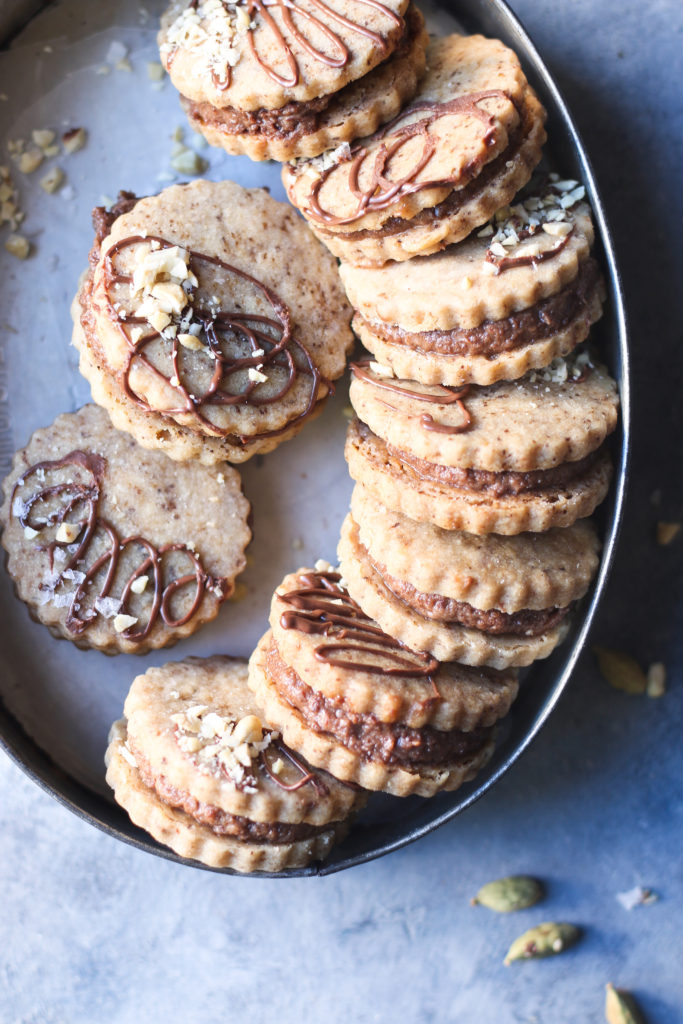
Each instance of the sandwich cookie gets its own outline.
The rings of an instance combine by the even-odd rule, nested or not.
[[[196,459],[207,464],[224,460],[240,462],[257,453],[267,452],[297,433],[309,418],[319,412],[332,387],[331,381],[342,373],[353,338],[349,325],[350,315],[333,259],[311,237],[304,224],[287,205],[273,200],[262,190],[247,190],[230,182],[196,181],[141,200],[124,193],[112,211],[95,210],[97,236],[90,256],[91,268],[73,304],[74,343],[81,353],[81,370],[90,383],[94,400],[106,408],[116,428],[129,431],[145,447],[159,448],[176,460]]]
[[[315,570],[302,569],[286,578],[275,593],[271,607],[270,630],[262,639],[250,660],[249,684],[265,718],[281,731],[284,740],[312,763],[342,780],[402,797],[413,793],[427,797],[441,790],[452,790],[473,777],[493,753],[493,725],[507,713],[518,691],[515,670],[499,672],[453,664],[439,664],[434,657],[413,651],[384,632],[350,596],[339,574],[325,567]]]
[[[161,59],[180,95],[192,127],[210,142],[232,154],[245,154],[256,160],[275,159],[283,162],[300,157],[314,157],[329,149],[368,134],[395,115],[414,94],[424,69],[428,38],[421,13],[405,0],[289,0],[285,5],[252,0],[242,3],[228,3],[223,0],[175,0],[164,14],[159,39]]]
[[[599,544],[592,523],[583,520],[567,528],[507,537],[490,534],[482,536],[415,522],[382,506],[357,484],[349,513],[343,525],[339,547],[340,569],[353,599],[389,634],[416,650],[427,651],[441,661],[455,660],[472,665],[489,665],[495,668],[526,665],[551,653],[567,632],[570,607],[584,595],[597,568]]]
[[[135,679],[124,705],[124,718],[113,725],[105,758],[108,783],[133,822],[179,855],[212,866],[244,872],[298,869],[327,856],[334,842],[347,834],[350,816],[364,805],[367,795],[310,766],[282,743],[278,733],[262,721],[247,685],[247,662],[217,655],[208,659],[194,658],[152,669]]]
[[[244,551],[251,538],[249,504],[242,494],[239,473],[226,465],[211,470],[198,463],[174,464],[161,453],[141,449],[130,436],[113,430],[105,411],[91,404],[74,413],[60,415],[50,427],[36,431],[26,448],[18,452],[4,486],[4,502],[0,515],[8,569],[18,597],[28,605],[31,615],[58,637],[109,653],[141,653],[177,642],[217,615],[222,602],[233,594],[235,577],[246,567]]]
[[[545,112],[529,86],[515,54],[498,41],[476,36],[453,35],[432,41],[427,53],[428,70],[414,100],[392,121],[348,150],[283,168],[283,180],[290,199],[335,256],[358,266],[379,266],[390,260],[400,261],[439,250],[466,237],[476,227],[482,225],[529,181],[545,140]]]
[[[567,525],[590,515],[606,495],[611,476],[611,460],[602,442],[615,429],[619,407],[616,386],[605,368],[591,362],[588,353],[577,351],[567,358],[556,359],[546,369],[533,371],[517,381],[456,389],[400,380],[379,364],[353,364],[350,398],[358,418],[350,423],[345,452],[351,476],[387,507],[420,522],[428,522],[448,530],[509,535]]]
[[[356,311],[351,327],[379,362],[391,368],[395,376],[424,383],[457,386],[470,383],[484,385],[520,377],[533,368],[546,367],[555,357],[567,355],[588,336],[590,327],[601,315],[605,290],[599,267],[590,254],[594,233],[589,207],[582,200],[585,190],[577,181],[561,181],[556,175],[548,188],[498,212],[494,221],[464,241],[436,254],[378,268],[359,268],[343,263],[340,269],[349,300]]]

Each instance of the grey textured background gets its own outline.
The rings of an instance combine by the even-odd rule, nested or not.
[[[635,459],[628,511],[618,560],[593,638],[629,649],[643,661],[664,660],[669,668],[669,693],[659,702],[612,692],[597,676],[589,654],[538,741],[490,794],[450,825],[403,852],[328,879],[259,881],[210,875],[161,861],[117,843],[81,822],[30,783],[7,758],[0,759],[0,1020],[13,1024],[249,1021],[364,1022],[379,1021],[571,1024],[602,1021],[603,985],[609,980],[636,991],[653,1024],[674,1024],[683,1018],[681,735],[682,730],[680,576],[682,538],[664,550],[652,540],[655,521],[681,518],[680,316],[683,137],[680,0],[516,0],[514,5],[567,97],[591,154],[610,216],[626,281],[633,339]],[[586,928],[581,946],[554,961],[502,967],[508,942],[531,923],[552,918],[572,920]],[[482,881],[514,871],[527,871],[546,879],[549,899],[540,908],[501,918],[467,903]],[[659,891],[659,903],[627,912],[614,897],[637,883]],[[661,507],[650,499],[660,489]]]

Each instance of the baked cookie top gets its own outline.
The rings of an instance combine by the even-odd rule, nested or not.
[[[452,35],[433,41],[427,51],[427,71],[415,99],[392,122],[352,147],[309,161],[303,161],[283,169],[283,181],[293,203],[318,227],[342,231],[376,231],[392,218],[409,219],[444,200],[453,190],[463,188],[508,147],[518,126],[528,86],[516,55],[499,41],[477,36]]]
[[[82,645],[134,653],[165,645],[193,631],[200,623],[214,617],[221,602],[233,593],[235,576],[246,566],[244,551],[252,535],[248,523],[250,506],[242,494],[239,473],[224,464],[210,470],[197,463],[174,464],[162,454],[140,448],[130,436],[115,431],[103,409],[89,405],[74,413],[60,415],[50,427],[36,431],[27,446],[16,454],[12,469],[4,483],[4,502],[0,515],[3,528],[2,543],[8,553],[8,568],[19,596],[45,625]]]
[[[407,0],[290,0],[284,4],[263,0],[229,3],[225,0],[174,0],[163,16],[158,40],[161,58],[179,92],[193,100],[248,111],[279,108],[292,101],[304,102],[333,94],[348,83],[357,80],[390,56],[404,36]]]
[[[564,529],[556,528],[540,533],[524,533],[511,537],[493,534],[477,535],[461,531],[448,531],[428,523],[417,523],[399,512],[388,509],[357,484],[352,495],[351,512],[358,527],[359,538],[372,560],[397,579],[406,581],[422,593],[441,595],[483,609],[499,609],[509,614],[524,609],[542,610],[553,607],[564,607],[583,596],[598,566],[599,541],[593,524],[586,519]]]
[[[93,252],[92,281],[80,293],[85,315],[92,315],[94,331],[107,366],[124,392],[142,410],[156,412],[204,436],[249,440],[276,436],[306,418],[329,390],[329,381],[342,373],[352,340],[349,309],[338,276],[335,261],[311,236],[305,225],[286,204],[276,202],[263,190],[247,190],[231,182],[198,181],[140,200],[115,219],[108,235]]]
[[[247,684],[248,670],[246,661],[216,655],[208,659],[190,658],[149,670],[135,679],[125,702],[124,713],[127,720],[127,746],[143,777],[177,793],[182,803],[187,797],[229,814],[260,822],[305,823],[318,826],[345,818],[358,803],[359,794],[322,771],[313,769],[282,743],[278,733],[263,722]]]
[[[578,182],[557,180],[546,189],[498,212],[494,220],[465,240],[438,253],[376,268],[361,268],[342,262],[340,272],[351,304],[368,321],[396,325],[408,332],[447,331],[455,328],[472,329],[487,321],[501,320],[556,293],[576,278],[580,264],[587,258],[594,238],[590,209],[582,200],[585,190]]]
[[[517,381],[503,382],[486,387],[470,386],[459,390],[397,379],[377,363],[353,364],[350,398],[357,415],[370,429],[392,447],[439,465],[499,472],[524,472],[551,468],[566,462],[576,462],[596,450],[617,424],[618,402],[616,385],[604,367],[592,362],[587,352],[576,352],[566,358],[557,358],[545,369],[533,371]]]
[[[386,634],[351,598],[339,574],[330,569],[313,570],[305,568],[287,576],[275,592],[271,606],[270,625],[279,657],[305,684],[329,699],[342,701],[345,713],[375,716],[379,722],[400,723],[416,729],[428,725],[438,730],[471,730],[492,725],[507,712],[518,689],[515,671],[499,672],[469,668],[458,664],[440,664],[431,656],[413,651]]]

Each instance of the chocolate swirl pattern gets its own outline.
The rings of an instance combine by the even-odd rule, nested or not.
[[[444,434],[453,435],[467,431],[472,426],[472,416],[463,401],[469,391],[469,384],[457,389],[441,385],[432,388],[430,393],[409,389],[394,379],[378,378],[369,373],[370,361],[349,364],[353,376],[373,386],[416,400],[432,404],[447,405],[456,404],[463,416],[462,424],[450,425],[435,421],[431,414],[425,413],[420,416],[420,424],[424,429]]]
[[[332,386],[322,375],[306,347],[292,336],[291,310],[276,294],[255,278],[213,256],[189,250],[187,266],[198,282],[198,289],[187,293],[188,307],[193,323],[200,326],[201,350],[188,353],[179,342],[176,330],[173,337],[154,328],[147,318],[136,314],[132,304],[132,276],[122,272],[118,265],[120,255],[142,244],[163,248],[174,248],[176,244],[160,237],[136,235],[121,239],[110,246],[102,259],[105,289],[106,313],[117,326],[127,345],[128,357],[120,374],[121,384],[126,395],[145,411],[160,411],[166,416],[190,415],[204,434],[228,438],[243,445],[254,439],[280,435],[311,414],[324,388],[330,391]],[[265,406],[275,404],[286,396],[301,374],[311,378],[306,408],[279,429],[246,435],[234,435],[229,428],[220,427],[206,414],[213,406]],[[208,267],[251,286],[256,297],[266,301],[273,314],[268,316],[237,310],[221,310],[200,297],[202,274]],[[177,405],[161,410],[155,408],[131,386],[131,374],[136,366],[142,366],[160,383],[174,390],[178,399]],[[163,365],[149,353],[152,345],[163,345]],[[202,372],[203,384],[189,383],[190,370],[197,375],[198,366]],[[274,371],[268,379],[268,368]],[[263,389],[267,379],[269,390]],[[276,373],[280,383],[273,381]]]
[[[483,145],[489,145],[495,131],[495,117],[478,105],[488,99],[507,99],[506,94],[499,90],[489,90],[457,97],[447,102],[422,101],[411,104],[380,130],[365,145],[352,148],[347,159],[324,170],[312,186],[304,213],[319,225],[342,225],[356,222],[368,213],[384,210],[405,196],[425,189],[452,185],[458,183],[464,185],[475,176],[479,168],[475,163],[462,174],[441,176],[433,178],[423,174],[438,149],[438,135],[431,130],[441,120],[448,117],[474,117],[484,125]],[[355,210],[347,216],[336,215],[321,204],[320,191],[330,176],[346,164],[348,165],[346,187],[357,202]],[[391,161],[414,139],[422,139],[422,146],[407,173],[394,181],[391,177]],[[366,164],[370,167],[367,184],[361,187],[360,179],[366,168]],[[424,116],[415,120],[406,120],[423,111]]]
[[[157,547],[147,538],[137,535],[121,538],[115,527],[98,513],[106,462],[96,453],[75,450],[58,460],[39,462],[30,467],[16,483],[11,498],[12,512],[26,532],[35,531],[37,548],[48,553],[52,577],[40,586],[48,599],[67,606],[66,627],[75,636],[82,634],[103,614],[130,615],[135,622],[120,633],[123,638],[134,643],[144,640],[160,620],[170,628],[182,627],[197,612],[207,591],[211,591],[221,601],[229,597],[235,587],[227,580],[214,578],[207,574],[198,555],[187,544],[179,543]],[[49,474],[74,467],[73,478],[50,484]],[[120,580],[123,556],[135,552],[134,567]],[[172,606],[182,594],[191,599],[183,612],[176,614]],[[56,535],[46,543],[40,536],[47,530],[55,530]],[[58,539],[60,527],[68,525],[67,539]],[[73,591],[57,594],[69,583],[75,583]],[[136,581],[143,582],[142,594],[137,592]],[[111,602],[107,612],[102,611],[107,598]],[[147,582],[151,576],[152,587],[147,595]],[[169,564],[174,553],[174,566]],[[131,607],[135,598],[135,613]]]
[[[283,629],[296,629],[309,635],[318,635],[331,639],[332,643],[324,643],[316,648],[315,656],[319,661],[338,667],[373,674],[405,678],[420,676],[430,676],[438,669],[438,662],[430,655],[413,651],[385,633],[368,617],[340,584],[341,576],[333,572],[309,572],[298,576],[299,588],[280,596],[280,600],[291,608],[281,614],[280,624]],[[358,656],[352,660],[342,655],[350,653]]]
[[[318,796],[325,796],[329,794],[329,789],[318,775],[304,765],[294,753],[279,740],[273,740],[270,745],[277,751],[279,756],[285,758],[301,775],[294,783],[285,783],[273,769],[273,763],[267,758],[265,749],[259,756],[259,762],[268,777],[285,792],[295,792],[309,784],[313,786]]]
[[[249,20],[249,26],[246,33],[248,49],[257,63],[273,81],[284,88],[292,88],[300,82],[301,70],[291,43],[296,43],[315,61],[332,68],[343,68],[349,63],[350,53],[341,36],[331,27],[331,23],[370,40],[385,55],[388,51],[387,42],[381,34],[344,16],[322,0],[308,0],[309,10],[296,0],[247,0],[246,4],[230,5],[245,7]],[[261,31],[269,37],[286,68],[284,73],[264,59],[258,49],[258,37]],[[370,8],[381,13],[395,26],[401,28],[405,25],[403,19],[377,0],[353,0],[362,8]],[[213,84],[222,90],[229,88],[232,79],[230,65],[226,62],[224,73],[219,76],[212,71]],[[323,37],[329,48],[329,53],[316,45],[302,27],[295,22],[295,18],[306,26],[312,36]],[[199,9],[199,0],[192,0],[188,8],[195,10]],[[281,14],[282,29],[273,16],[275,10]],[[224,9],[228,12],[228,0],[222,0]]]

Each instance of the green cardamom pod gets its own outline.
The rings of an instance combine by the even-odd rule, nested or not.
[[[572,924],[564,922],[546,922],[527,930],[514,941],[510,947],[504,961],[505,966],[516,960],[543,958],[559,954],[567,948],[577,942],[581,934],[580,929]]]
[[[593,651],[597,659],[600,672],[612,687],[632,695],[639,695],[645,693],[647,685],[647,678],[642,668],[633,657],[623,652],[599,646],[594,646]]]
[[[483,886],[472,900],[472,905],[479,904],[499,913],[505,913],[517,911],[533,906],[543,898],[545,892],[540,882],[530,876],[522,875],[513,875],[490,882]]]
[[[609,982],[606,987],[605,1015],[607,1024],[646,1024],[645,1018],[630,993],[616,988]]]

